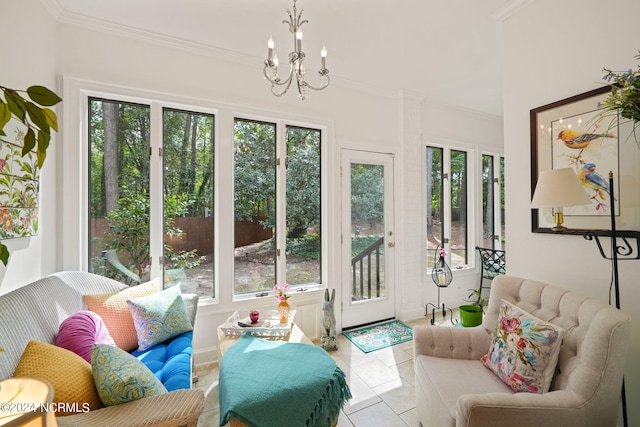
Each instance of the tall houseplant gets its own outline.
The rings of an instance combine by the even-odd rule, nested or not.
[[[0,85],[1,94],[0,101],[0,144],[16,144],[7,139],[6,126],[13,121],[18,121],[17,126],[22,127],[21,132],[22,139],[21,156],[26,156],[31,153],[35,153],[37,169],[42,167],[46,158],[46,151],[49,145],[52,131],[58,131],[57,117],[54,111],[47,107],[52,107],[62,101],[60,97],[50,90],[43,86],[31,86],[25,91],[16,90]],[[7,246],[0,242],[0,260],[6,266],[10,255]]]

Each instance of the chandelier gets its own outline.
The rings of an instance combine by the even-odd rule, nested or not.
[[[279,97],[286,94],[295,78],[300,98],[305,101],[307,94],[307,89],[318,90],[324,90],[329,84],[329,71],[325,66],[327,52],[324,44],[321,53],[321,67],[318,72],[320,80],[319,86],[314,86],[307,82],[305,78],[305,54],[302,50],[302,42],[303,34],[300,27],[309,21],[301,19],[303,9],[298,14],[296,6],[296,0],[294,0],[293,13],[287,8],[288,20],[281,21],[289,26],[289,30],[293,35],[293,51],[288,55],[290,68],[287,78],[283,80],[278,76],[278,59],[274,51],[275,44],[271,36],[268,42],[268,58],[264,63],[264,75],[271,84],[271,90],[274,95]]]

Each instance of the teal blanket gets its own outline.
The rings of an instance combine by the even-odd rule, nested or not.
[[[244,334],[222,357],[219,376],[220,426],[225,425],[233,418],[246,424],[250,427],[331,427],[337,419],[345,401],[352,397],[343,372],[323,349],[314,345],[276,341],[270,341]]]

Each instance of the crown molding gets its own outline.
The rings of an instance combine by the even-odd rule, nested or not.
[[[47,11],[54,19],[58,20],[64,11],[58,0],[40,0],[40,2]]]
[[[211,56],[246,65],[250,65],[255,64],[256,58],[252,56],[235,51],[203,43],[196,42],[136,28],[103,20],[96,18],[63,10],[57,19],[60,24],[76,27],[109,34],[111,35],[154,44],[169,48],[177,49],[204,56]],[[57,2],[57,0],[40,0],[44,2]]]
[[[501,7],[495,11],[490,15],[491,18],[498,21],[505,21],[510,17],[516,14],[525,6],[534,1],[535,0],[510,0]]]

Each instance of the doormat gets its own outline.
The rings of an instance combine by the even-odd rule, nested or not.
[[[400,321],[396,320],[392,320],[378,324],[364,327],[359,329],[343,332],[343,335],[365,353],[367,353],[408,341],[413,340],[412,328]]]

